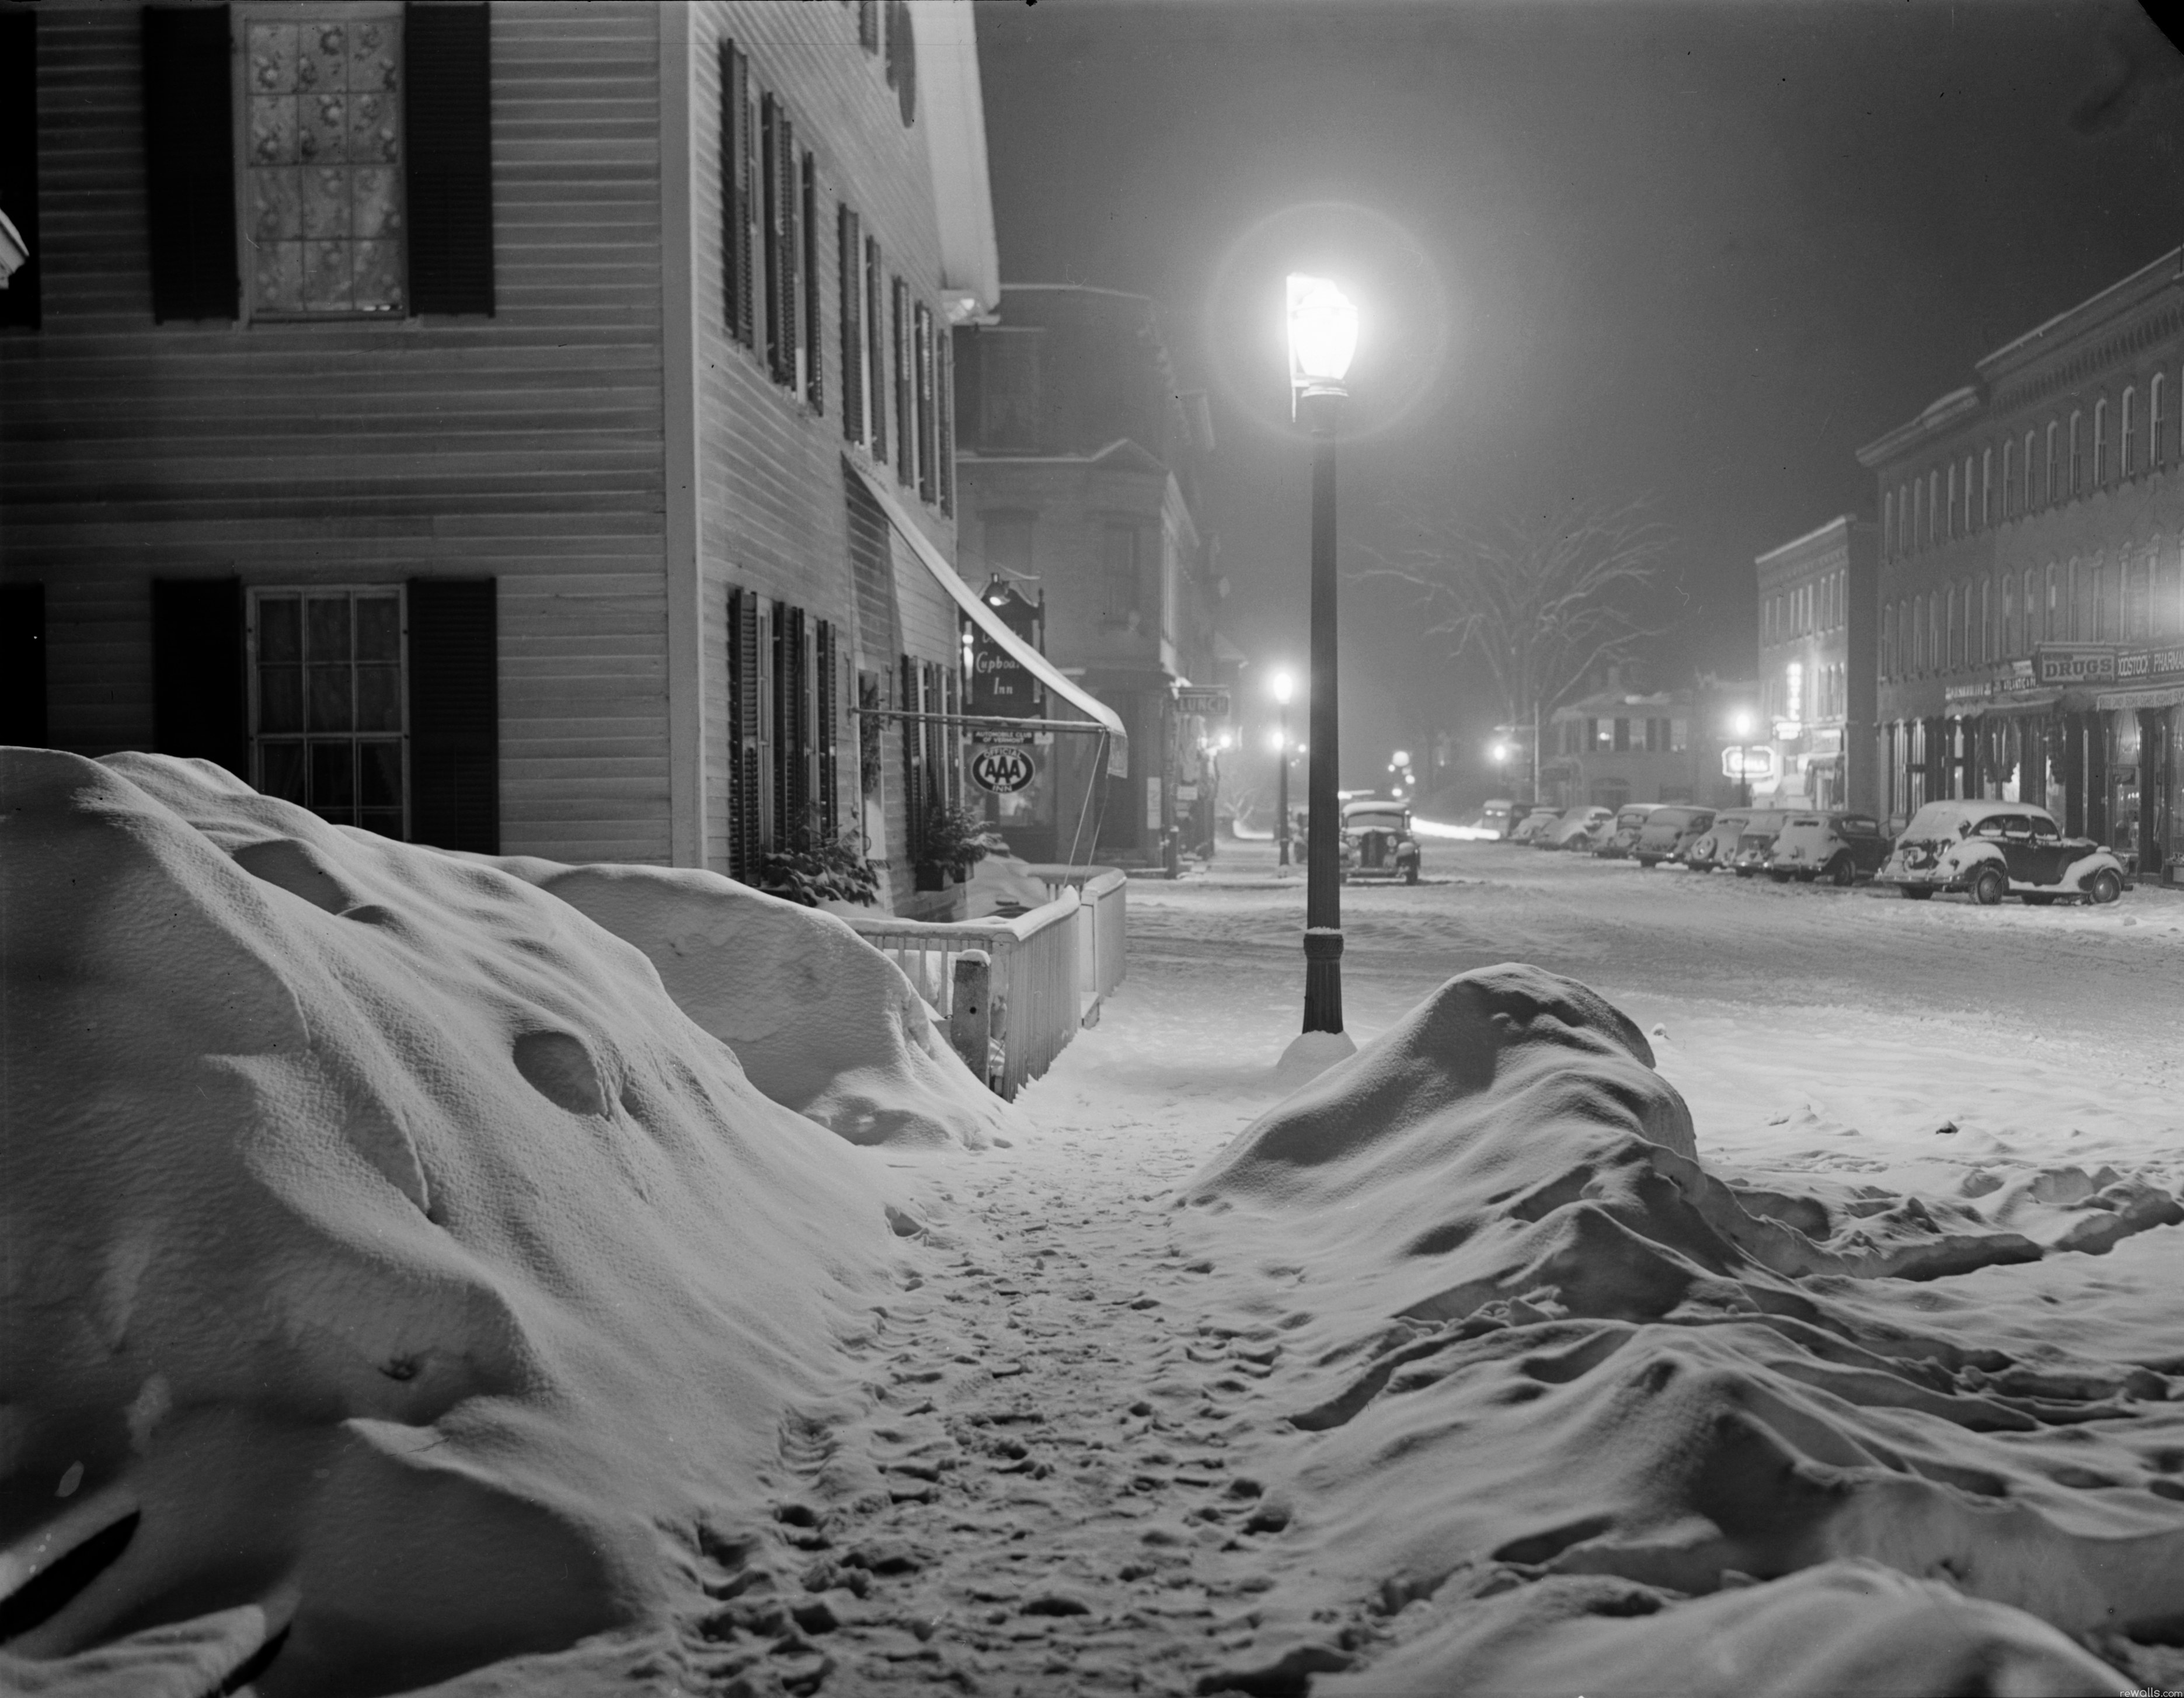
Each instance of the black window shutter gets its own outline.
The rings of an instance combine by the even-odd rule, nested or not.
[[[243,591],[240,578],[153,580],[153,744],[159,753],[211,760],[246,781],[249,775],[245,676]]]
[[[450,850],[499,853],[497,583],[492,578],[419,578],[408,582],[411,841]]]
[[[941,512],[952,516],[954,510],[954,464],[956,450],[954,405],[953,335],[944,323],[936,326],[936,402],[938,415],[936,450],[938,464],[939,500]]]
[[[727,852],[729,876],[750,885],[757,882],[761,862],[760,795],[762,751],[760,745],[760,623],[756,597],[748,589],[733,589],[728,592],[728,741],[731,768]]]
[[[491,131],[490,14],[485,0],[409,0],[404,14],[404,68],[410,312],[493,316],[495,310]]]
[[[22,8],[11,5],[0,12],[0,208],[21,237],[30,255],[0,291],[0,324],[36,328],[41,321],[36,59],[36,14]]]
[[[142,16],[148,209],[154,319],[235,319],[238,303],[229,8],[147,6]]]
[[[46,692],[46,646],[43,584],[0,584],[0,746],[44,747],[48,742]]]
[[[838,701],[840,685],[837,627],[831,620],[821,619],[816,622],[816,718],[819,796],[819,825],[829,841],[838,833]]]
[[[911,313],[908,289],[904,281],[899,276],[892,279],[891,355],[895,395],[896,461],[899,481],[906,486],[915,479],[914,380],[910,366]]]
[[[824,401],[822,281],[818,259],[819,246],[817,173],[815,155],[807,150],[801,156],[801,262],[804,293],[803,302],[805,396],[814,411],[823,413]]]
[[[722,253],[726,326],[731,336],[748,347],[754,343],[755,302],[753,298],[750,117],[746,57],[728,41],[721,43],[722,109]]]
[[[925,818],[924,728],[916,717],[924,709],[920,668],[915,658],[905,653],[900,659],[901,701],[905,717],[902,720],[904,813],[910,859],[915,863],[922,857]]]
[[[845,204],[838,208],[838,246],[841,356],[843,379],[842,410],[845,439],[855,443],[865,439],[866,382],[863,366],[865,353],[862,309],[862,278],[863,241],[859,215]]]
[[[888,405],[889,385],[884,328],[885,311],[883,282],[885,270],[878,238],[867,237],[866,243],[865,272],[867,357],[870,391],[870,422],[872,450],[876,460],[884,461],[888,454]]]
[[[766,312],[766,350],[769,371],[777,382],[787,383],[784,362],[793,360],[793,341],[784,340],[783,225],[784,215],[780,195],[784,177],[781,162],[783,118],[779,103],[770,92],[760,98],[760,165],[765,298]]]

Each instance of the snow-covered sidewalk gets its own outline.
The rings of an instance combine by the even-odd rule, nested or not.
[[[1285,1092],[1271,1065],[1295,1029],[1300,961],[1279,937],[1301,889],[1260,885],[1249,869],[1195,883],[1134,885],[1132,977],[1106,1013],[1019,1101],[1014,1146],[978,1154],[883,1155],[921,1205],[929,1230],[905,1248],[916,1271],[855,1350],[861,1385],[791,1445],[780,1511],[802,1570],[724,1611],[694,1662],[767,1687],[851,1692],[932,1682],[989,1692],[1305,1691],[1315,1673],[1373,1667],[1433,1628],[1440,1606],[1307,1548],[1290,1489],[1314,1440],[1298,1430],[1297,1265],[1235,1260],[1246,1243],[1177,1206],[1178,1188]],[[2124,1176],[2169,1193],[2184,1183],[2173,1058],[2087,1035],[1919,1006],[1919,975],[1884,958],[1862,1007],[1798,1000],[1798,930],[1841,923],[1840,897],[1730,885],[1678,895],[1775,913],[1767,951],[1790,989],[1765,1000],[1692,994],[1690,981],[1642,988],[1617,987],[1616,1001],[1651,1034],[1660,1071],[1691,1103],[1702,1161],[1747,1193],[1815,1195],[1886,1237],[1904,1198],[1986,1199],[2036,1242],[2117,1229],[2120,1211],[2086,1199]],[[2184,1374],[2173,1293],[2184,1287],[2184,1228],[2155,1227],[2100,1255],[2064,1253],[1903,1288],[1948,1332],[2036,1358],[2062,1329],[2086,1356]],[[1435,958],[1451,932],[1497,926],[1518,947],[1599,942],[1604,928],[1518,884],[1481,899],[1460,885],[1350,892],[1349,1025],[1362,1041],[1390,1026],[1462,961]],[[2124,1646],[2139,1678],[2175,1678],[2166,1651]],[[2184,1431],[2148,1466],[2184,1470]],[[2151,936],[2184,907],[2133,913]],[[1553,874],[1628,878],[1628,869],[1563,867]],[[1883,1305],[1874,1325],[1899,1328],[1908,1311]],[[1832,1282],[1853,1310],[1867,1281]],[[1603,952],[1642,961],[1628,938]]]

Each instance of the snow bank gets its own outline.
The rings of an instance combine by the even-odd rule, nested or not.
[[[983,1148],[1009,1125],[1006,1109],[949,1050],[925,1003],[898,967],[837,917],[773,897],[708,871],[624,865],[569,866],[529,857],[499,857],[487,863],[549,891],[645,953],[675,1003],[697,1024],[730,1047],[760,1092],[860,1144],[960,1145]]]
[[[1825,1584],[1737,1591],[1688,1617],[1683,1600],[1841,1558],[1866,1558],[2037,1616],[2069,1634],[2118,1631],[2166,1641],[2184,1634],[2184,1409],[2147,1364],[2010,1351],[1953,1332],[1925,1311],[1930,1280],[2038,1260],[2046,1245],[1962,1204],[1884,1199],[1859,1213],[1791,1193],[1731,1188],[1697,1163],[1690,1116],[1633,1023],[1579,984],[1507,964],[1456,977],[1385,1034],[1261,1118],[1183,1189],[1220,1262],[1284,1276],[1284,1297],[1257,1300],[1294,1362],[1290,1422],[1307,1435],[1284,1488],[1315,1563],[1401,1604],[1585,1574],[1654,1589],[1659,1624],[1497,1639],[1486,1663],[1464,1627],[1436,1651],[1421,1644],[1414,1691],[1556,1685],[1589,1657],[1585,1690],[1643,1690],[1665,1662],[1715,1631],[1793,1649],[1828,1618],[1915,1639],[1998,1619],[1949,1613],[1917,1589]],[[2112,1197],[2151,1227],[2157,1209],[2131,1194]]]
[[[816,1376],[883,1274],[893,1239],[869,1159],[760,1094],[727,1049],[676,1007],[646,957],[563,902],[499,869],[331,827],[197,762],[0,751],[5,978],[5,1283],[0,1297],[0,1595],[13,1657],[58,1657],[167,1623],[191,1692],[207,1690],[287,1624],[260,1693],[386,1692],[649,1618],[736,1560],[782,1466],[779,1433],[794,1405],[836,1389]],[[157,1637],[105,1657],[156,1690]]]

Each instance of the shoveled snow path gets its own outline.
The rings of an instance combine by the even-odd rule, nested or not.
[[[1270,1065],[1296,1027],[1301,888],[1268,889],[1232,862],[1218,882],[1133,883],[1130,982],[1017,1106],[1024,1131],[1013,1147],[977,1154],[887,1158],[922,1198],[927,1231],[906,1241],[903,1288],[848,1346],[860,1385],[838,1407],[810,1410],[783,1434],[777,1550],[715,1585],[732,1596],[687,1644],[691,1667],[724,1691],[1187,1692],[1238,1675],[1260,1690],[1302,1692],[1306,1672],[1371,1652],[1390,1631],[1380,1600],[1323,1590],[1310,1619],[1266,1620],[1262,1600],[1284,1556],[1281,1507],[1260,1497],[1258,1478],[1295,1440],[1278,1396],[1280,1334],[1223,1302],[1170,1203],[1173,1189],[1282,1093]],[[2174,1161],[2178,1129],[2171,1060],[2146,994],[2181,962],[2184,902],[2153,894],[2118,917],[2036,913],[1964,936],[1942,923],[1992,921],[1991,913],[1909,904],[1914,947],[1863,896],[1694,881],[1663,898],[1620,870],[1484,846],[1469,884],[1349,892],[1348,1024],[1362,1040],[1455,970],[1513,956],[1592,979],[1657,1034],[1662,1068],[1693,1103],[1703,1157],[1757,1171],[1853,1174],[1887,1182],[1946,1165]],[[1967,985],[1929,999],[1942,963],[1979,963],[2013,994],[1981,1013]],[[2120,975],[2118,919],[2142,922]],[[1966,1135],[1934,1137],[1953,1116]]]

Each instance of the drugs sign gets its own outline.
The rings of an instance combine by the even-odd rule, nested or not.
[[[1029,749],[1010,746],[988,745],[977,747],[968,764],[973,781],[989,792],[1007,794],[1022,790],[1032,782],[1037,769]]]

